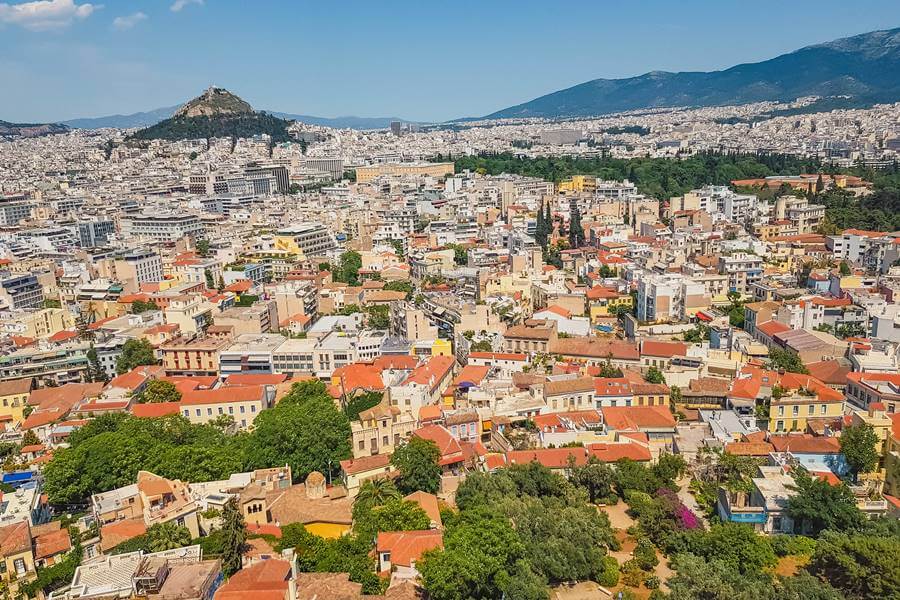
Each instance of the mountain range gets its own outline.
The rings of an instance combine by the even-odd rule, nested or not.
[[[46,124],[18,123],[13,123],[0,120],[0,137],[9,137],[13,138],[20,137],[37,137],[68,132],[69,128],[63,125],[54,123]]]
[[[877,31],[810,46],[762,62],[742,64],[721,71],[703,72],[671,72],[655,71],[626,79],[597,79],[545,95],[521,104],[497,111],[481,118],[490,119],[538,117],[543,118],[584,117],[648,108],[733,105],[765,101],[787,101],[806,96],[852,96],[859,104],[900,101],[900,27],[891,30]]]
[[[182,105],[176,105],[144,112],[140,112],[124,115],[119,114],[99,117],[74,119],[60,122],[70,128],[84,129],[115,128],[131,128],[151,126],[172,117]],[[370,117],[342,116],[331,118],[272,111],[265,111],[274,116],[284,119],[293,120],[312,125],[343,129],[354,129],[363,130],[388,128],[392,121],[410,122],[396,117]]]

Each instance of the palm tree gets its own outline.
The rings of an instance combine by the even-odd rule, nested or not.
[[[151,552],[161,552],[167,550],[176,549],[189,545],[191,541],[191,535],[189,531],[186,527],[177,525],[172,521],[164,523],[160,523],[153,526],[147,530],[148,547]]]
[[[375,506],[383,506],[388,500],[400,499],[401,495],[392,480],[387,478],[377,478],[364,481],[354,501],[354,509],[357,505],[370,507]]]

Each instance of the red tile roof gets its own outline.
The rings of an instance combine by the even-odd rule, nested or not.
[[[426,425],[414,431],[412,435],[417,437],[435,442],[441,454],[441,465],[451,464],[462,461],[462,451],[459,443],[450,433],[447,429],[439,425]]]
[[[680,342],[665,342],[649,340],[644,340],[641,346],[641,355],[670,358],[676,356],[685,356],[688,348],[687,344]]]
[[[425,364],[416,368],[405,381],[404,384],[414,383],[431,387],[433,391],[452,369],[455,363],[455,358],[450,356],[434,356]]]
[[[35,559],[45,559],[58,554],[69,551],[71,547],[70,537],[67,529],[61,529],[43,534],[36,537],[34,541],[35,551],[34,549]]]
[[[287,380],[287,374],[235,373],[228,376],[225,380],[225,386],[270,385],[277,385],[283,383]]]
[[[792,330],[789,326],[777,321],[770,320],[760,324],[757,324],[756,329],[771,338],[780,333],[782,333]]]
[[[105,551],[110,549],[128,540],[146,533],[146,525],[142,519],[138,518],[136,519],[127,519],[118,521],[102,526],[100,531],[101,539],[101,548]]]
[[[619,442],[617,443],[606,443],[590,444],[586,447],[590,455],[595,457],[605,463],[613,463],[622,459],[629,459],[641,462],[648,462],[653,458],[648,447],[641,444],[629,442]]]
[[[786,452],[812,454],[835,454],[840,453],[840,444],[838,439],[834,437],[817,437],[807,434],[786,434],[784,435],[771,435],[769,440],[777,452]]]
[[[183,394],[181,401],[181,405],[196,405],[217,404],[235,402],[259,401],[265,396],[265,386],[255,385],[243,386],[226,387],[210,390],[194,390]]]
[[[340,463],[341,468],[346,474],[351,475],[362,473],[374,470],[382,470],[386,468],[390,465],[390,454],[377,454],[379,455],[365,456],[359,458],[343,460]]]
[[[384,532],[378,533],[376,544],[376,552],[389,552],[391,565],[411,566],[421,558],[424,553],[430,550],[443,547],[443,532],[436,530]]]
[[[600,396],[630,396],[632,393],[630,381],[626,377],[614,378],[608,378],[598,377],[593,380],[594,390],[595,395]]]
[[[260,561],[240,570],[231,576],[215,593],[214,600],[284,600],[291,574],[291,566],[289,562],[277,559],[269,559]]]
[[[135,404],[132,408],[131,412],[135,417],[144,418],[157,418],[172,415],[180,414],[180,402],[162,402],[160,403],[151,403]]]
[[[631,407],[605,407],[601,409],[605,422],[609,428],[620,431],[652,429],[674,429],[676,425],[674,417],[667,406],[633,406]]]

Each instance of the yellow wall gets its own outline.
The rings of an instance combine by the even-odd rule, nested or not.
[[[452,345],[449,340],[439,339],[435,339],[432,345],[432,356],[452,356]]]
[[[35,573],[34,559],[32,551],[28,551],[2,558],[6,564],[6,571],[2,576],[3,581],[9,581],[15,576],[21,581]],[[15,565],[15,561],[21,558],[25,562],[26,574],[20,577],[16,575]]]
[[[600,317],[609,316],[612,310],[619,306],[624,306],[630,308],[633,306],[633,297],[629,294],[625,294],[614,298],[591,301],[590,308],[590,317],[592,321],[596,321]]]
[[[575,175],[569,179],[560,183],[558,186],[559,191],[592,192],[596,190],[596,178],[592,176],[580,175]]]
[[[305,523],[304,525],[305,529],[311,534],[330,539],[336,539],[350,532],[350,526],[344,524],[321,522]]]
[[[28,393],[24,394],[17,394],[0,397],[0,415],[5,416],[11,416],[14,424],[21,423],[24,419],[23,411],[27,403]]]
[[[789,398],[783,398],[779,401],[773,400],[770,409],[768,430],[772,432],[777,431],[777,422],[782,421],[782,431],[805,431],[808,419],[814,419],[829,418],[833,419],[840,418],[843,412],[843,402],[839,401],[791,403]],[[798,406],[798,415],[793,417],[793,406]],[[778,407],[784,407],[784,414],[779,416]],[[813,414],[809,414],[809,406],[814,406]],[[826,408],[825,412],[820,411],[823,404]],[[796,427],[793,425],[796,420]]]

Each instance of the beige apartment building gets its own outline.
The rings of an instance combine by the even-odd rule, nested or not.
[[[231,337],[213,337],[197,338],[177,338],[166,343],[158,349],[162,356],[162,362],[166,376],[217,376],[219,369],[219,352],[231,344]]]
[[[364,183],[382,175],[397,176],[419,175],[440,178],[454,173],[454,163],[450,162],[432,163],[420,162],[412,163],[389,163],[356,167],[356,179],[358,183]]]
[[[277,332],[279,327],[279,315],[275,300],[256,302],[251,306],[229,308],[213,317],[214,325],[233,327],[233,334],[237,336],[243,334],[259,334]]]
[[[416,428],[416,420],[410,413],[401,411],[399,407],[389,405],[386,401],[380,404],[360,413],[359,420],[351,423],[353,454],[354,458],[380,454],[391,454],[401,442],[407,440]]]
[[[265,385],[245,386],[226,387],[209,390],[194,390],[184,394],[180,402],[182,415],[194,424],[206,424],[219,418],[225,416],[231,417],[237,427],[243,430],[252,428],[253,421],[259,413],[271,406],[270,394]]]
[[[11,317],[0,320],[0,331],[12,335],[33,338],[39,338],[48,337],[63,330],[72,328],[75,324],[73,314],[64,308],[46,308],[34,311],[16,311],[9,313]]]
[[[178,325],[182,333],[196,333],[200,331],[206,326],[212,323],[212,318],[214,306],[201,295],[197,294],[185,294],[171,298],[164,312],[166,323]]]

